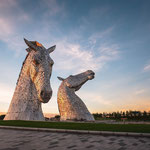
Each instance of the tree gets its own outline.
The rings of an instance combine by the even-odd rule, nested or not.
[[[3,120],[5,117],[5,115],[0,115],[0,120]]]

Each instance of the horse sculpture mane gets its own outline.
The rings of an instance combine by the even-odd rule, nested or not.
[[[79,90],[83,84],[89,80],[93,79],[94,77],[94,72],[90,70],[87,71],[77,75],[72,76],[72,75],[65,79],[58,77],[58,79],[62,81],[62,82],[59,88],[57,96],[58,107],[59,109],[61,120],[72,120],[89,121],[94,121],[94,119],[90,112],[88,110],[86,106],[83,102],[75,93],[75,91]]]
[[[18,78],[17,81],[16,85],[18,85],[18,84],[22,71],[27,58],[28,58],[29,54],[30,53],[28,53],[25,58],[25,59],[22,64],[21,70]]]
[[[41,44],[36,41],[29,41],[25,39],[25,43],[29,46],[26,50],[28,53],[22,65],[22,66],[16,86],[14,94],[10,105],[8,111],[4,120],[45,120],[42,112],[41,103],[47,103],[50,99],[52,95],[52,90],[50,84],[50,80],[52,69],[53,63],[54,63],[52,59],[50,58],[49,53],[53,52],[55,48],[55,46],[51,47],[47,49]]]

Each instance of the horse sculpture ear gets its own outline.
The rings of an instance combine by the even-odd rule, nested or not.
[[[47,49],[48,52],[50,53],[54,51],[56,47],[56,45],[53,46]]]
[[[30,50],[30,52],[32,48],[34,51],[37,51],[37,49],[31,42],[24,38],[24,40],[27,45],[27,47],[28,45],[30,49],[31,48]],[[28,49],[26,49],[28,53],[29,49]]]
[[[65,79],[60,77],[56,77],[61,81],[64,81]]]

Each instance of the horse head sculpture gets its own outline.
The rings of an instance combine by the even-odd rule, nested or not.
[[[56,46],[53,46],[47,49],[41,44],[36,41],[29,41],[25,39],[24,40],[28,47],[26,50],[28,53],[23,63],[21,71],[19,76],[14,94],[8,111],[6,115],[5,120],[44,120],[44,118],[41,107],[41,103],[47,103],[50,99],[52,95],[52,89],[50,85],[50,79],[52,71],[52,67],[54,63],[49,54],[54,51]]]
[[[86,106],[83,102],[75,93],[75,91],[78,91],[82,86],[85,83],[89,80],[91,80],[93,79],[95,74],[93,71],[89,70],[88,71],[81,73],[77,75],[71,75],[65,79],[58,77],[58,79],[62,81],[62,82],[59,88],[57,98],[58,105],[61,118],[61,120],[81,120],[90,121],[94,121],[94,119],[93,117],[88,110]]]
[[[36,41],[29,41],[25,39],[24,39],[26,44],[30,47],[26,49],[29,54],[30,52],[30,61],[28,62],[29,66],[27,72],[32,81],[35,85],[38,95],[39,100],[44,103],[47,103],[51,97],[52,95],[52,89],[50,85],[50,80],[49,80],[51,76],[52,68],[54,61],[50,58],[49,53],[53,52],[56,46],[53,46],[47,49],[41,44]]]

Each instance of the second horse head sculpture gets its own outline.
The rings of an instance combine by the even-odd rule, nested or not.
[[[76,75],[72,75],[64,79],[60,77],[57,78],[62,81],[62,82],[59,88],[57,98],[58,106],[60,114],[61,120],[71,120],[88,121],[94,121],[94,119],[90,112],[88,110],[86,106],[83,102],[75,93],[75,91],[78,91],[84,83],[85,83],[89,80],[91,80],[93,79],[95,74],[93,71],[89,70],[87,71]]]

